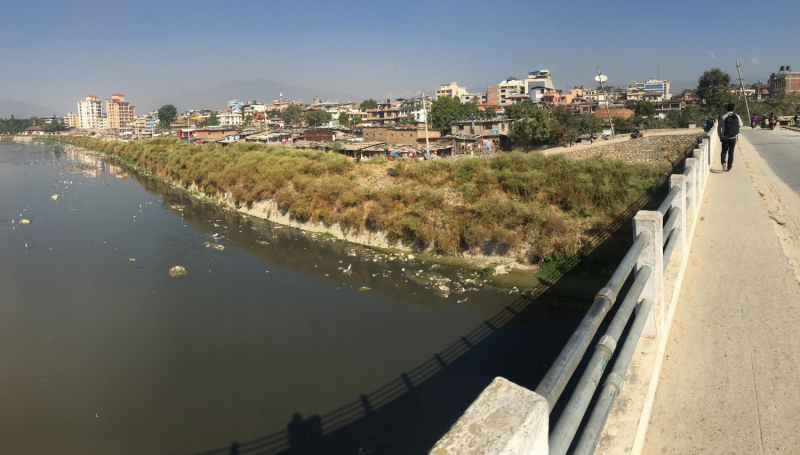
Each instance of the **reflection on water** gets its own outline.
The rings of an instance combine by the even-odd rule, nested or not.
[[[494,377],[500,375],[532,389],[580,319],[584,305],[546,298],[532,303],[522,296],[485,290],[467,273],[414,262],[226,211],[98,157],[59,147],[1,143],[0,154],[0,287],[5,291],[0,310],[0,452],[7,453],[237,453],[301,453],[327,449],[334,453],[358,453],[359,449],[401,454],[425,453]],[[174,266],[184,266],[189,274],[172,278],[168,272]],[[11,225],[11,219],[22,214],[33,221],[28,225]],[[226,247],[222,252],[205,246],[206,241]]]

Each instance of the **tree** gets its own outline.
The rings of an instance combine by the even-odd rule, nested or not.
[[[635,111],[637,103],[636,101],[631,100],[627,100],[623,103],[625,108]]]
[[[438,97],[431,105],[430,118],[430,123],[433,128],[440,131],[442,135],[449,135],[451,132],[451,125],[458,115],[457,109],[460,107],[460,100],[457,98],[447,96]]]
[[[171,104],[166,105],[158,109],[158,116],[159,122],[162,128],[169,129],[170,123],[174,121],[177,117],[177,110],[175,106]]]
[[[302,115],[301,111],[299,107],[295,105],[291,105],[284,109],[281,113],[281,118],[288,124],[294,124],[300,122]]]
[[[349,120],[348,116],[346,112],[341,112],[338,117],[339,124],[345,127],[349,127]]]
[[[656,114],[656,110],[654,104],[647,100],[640,100],[636,102],[634,110],[636,116],[648,117],[652,117]]]
[[[203,127],[212,126],[217,126],[219,125],[219,121],[216,112],[211,112],[209,116],[202,122],[197,126]]]
[[[526,99],[520,103],[507,106],[505,108],[506,118],[513,119],[532,118],[538,115],[539,112],[543,112],[541,108],[535,104],[532,100]]]
[[[496,118],[497,114],[496,115],[496,110],[494,106],[488,106],[484,108],[483,109],[482,116],[487,118],[492,119]]]
[[[697,95],[698,101],[702,107],[704,114],[716,118],[720,115],[726,112],[726,108],[727,104],[735,101],[736,97],[730,91],[730,76],[718,68],[713,68],[705,72],[698,80]],[[702,104],[704,99],[706,104]]]
[[[249,114],[245,117],[244,122],[245,123],[243,124],[248,125],[251,123],[252,119],[252,115],[250,114]]]
[[[615,116],[612,120],[615,133],[622,134],[632,133],[635,129],[635,125],[627,119],[619,116]]]
[[[572,110],[564,106],[557,106],[552,109],[551,115],[551,119],[553,123],[553,130],[551,134],[551,142],[558,144],[565,142],[575,138],[579,135],[579,121]]]
[[[368,109],[377,109],[378,106],[377,101],[371,98],[368,100],[363,101],[360,103],[360,107],[361,111],[365,111]]]
[[[313,110],[305,112],[304,119],[307,125],[318,126],[330,120],[331,118],[331,114],[324,110]]]
[[[552,125],[546,113],[542,110],[534,111],[533,115],[510,123],[509,130],[509,135],[512,141],[515,145],[526,146],[540,146],[551,142],[552,136]]]
[[[355,115],[352,120],[351,124],[354,125],[359,123],[362,122],[362,119],[360,115]]]
[[[272,118],[278,118],[281,116],[281,112],[278,110],[273,108],[269,113],[269,117]]]
[[[585,117],[580,119],[579,127],[582,134],[589,134],[593,135],[602,132],[603,121],[601,119],[591,116],[593,117]]]

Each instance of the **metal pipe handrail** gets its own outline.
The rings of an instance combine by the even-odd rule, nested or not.
[[[666,198],[659,207],[657,211],[665,215],[667,211],[675,197],[679,194],[680,190],[680,185],[676,185],[672,187],[670,192]]]
[[[645,286],[652,272],[652,267],[646,265],[640,269],[635,280],[608,328],[598,344],[571,397],[549,437],[549,455],[562,455],[566,453],[577,431],[601,379],[606,366],[612,355]]]
[[[679,216],[680,207],[674,206],[670,212],[669,217],[666,222],[663,229],[663,238],[666,243],[668,236],[675,224]]]
[[[619,265],[605,287],[598,292],[593,304],[557,358],[535,390],[536,393],[546,398],[548,402],[550,411],[552,411],[557,401],[577,367],[597,329],[608,311],[613,305],[621,288],[651,237],[651,232],[644,231],[637,236],[636,240]]]
[[[599,397],[589,418],[579,438],[573,455],[592,455],[595,451],[601,434],[616,398],[621,391],[628,368],[651,309],[653,303],[651,299],[643,299],[639,305],[639,308],[631,328],[628,333],[605,383],[602,388]]]
[[[663,255],[663,271],[665,271],[667,267],[672,253],[677,242],[679,232],[681,228],[678,226],[671,230],[668,241],[664,250]]]

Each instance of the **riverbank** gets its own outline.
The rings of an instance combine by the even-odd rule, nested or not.
[[[487,159],[439,160],[428,162],[405,160],[389,162],[381,158],[356,163],[345,157],[316,151],[255,144],[233,144],[227,147],[190,145],[173,139],[156,139],[126,143],[110,142],[84,137],[57,138],[56,140],[114,156],[194,195],[260,218],[376,248],[393,249],[471,269],[480,270],[505,287],[536,288],[544,282],[550,284],[606,241],[621,226],[626,226],[631,212],[640,208],[661,188],[667,165],[630,164],[599,158],[576,161],[557,155],[509,153]],[[394,169],[396,176],[390,176],[388,169]]]

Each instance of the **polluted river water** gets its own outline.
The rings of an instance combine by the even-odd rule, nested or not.
[[[102,156],[59,145],[0,142],[0,424],[0,453],[233,454],[326,453],[424,454],[442,436],[494,376],[501,376],[533,390],[586,311],[585,303],[547,297],[531,300],[519,294],[488,288],[471,272],[417,262],[402,254],[392,255],[245,216],[196,198]]]

